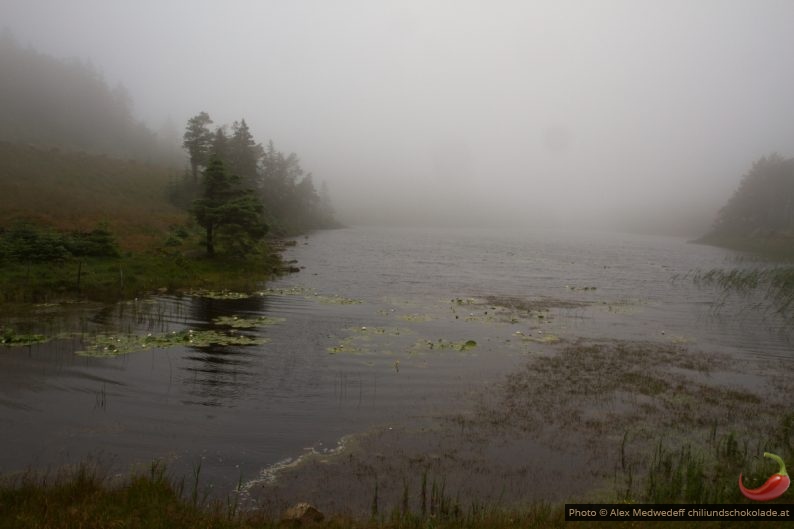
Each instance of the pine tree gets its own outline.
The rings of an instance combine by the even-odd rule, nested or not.
[[[183,147],[188,151],[190,159],[191,171],[193,176],[194,182],[198,182],[198,173],[199,167],[205,167],[210,156],[211,147],[213,142],[213,136],[208,127],[212,122],[210,117],[206,112],[202,112],[188,120],[183,138]]]
[[[230,170],[235,174],[240,176],[248,185],[256,185],[258,174],[258,166],[259,160],[264,156],[264,151],[261,145],[257,144],[249,128],[244,119],[239,122],[234,122],[232,126],[232,134],[228,142],[228,149],[225,155],[225,159],[229,165]]]
[[[249,249],[266,234],[268,228],[264,221],[264,208],[252,190],[241,188],[239,176],[228,174],[220,157],[214,156],[209,160],[205,175],[203,196],[194,202],[192,212],[198,222],[206,231],[206,252],[208,256],[215,256],[215,243],[219,235],[224,235],[228,238],[230,247],[243,252]]]

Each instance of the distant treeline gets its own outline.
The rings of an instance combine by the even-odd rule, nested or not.
[[[226,185],[249,192],[258,199],[262,207],[264,220],[270,232],[280,235],[336,226],[327,187],[324,181],[319,191],[315,187],[312,174],[304,172],[295,153],[286,155],[275,148],[271,140],[265,148],[255,140],[245,120],[235,121],[230,128],[225,125],[211,128],[213,121],[205,111],[187,120],[183,145],[189,156],[190,167],[181,183],[173,188],[172,197],[177,204],[195,209],[196,200],[216,200],[218,208],[224,205],[209,195],[218,195],[217,190],[208,189],[212,179],[215,187],[220,177]],[[230,196],[226,201],[230,204],[243,196],[238,194],[233,200]]]
[[[177,149],[133,117],[131,98],[122,86],[111,89],[97,70],[88,63],[77,60],[61,60],[18,45],[9,33],[0,35],[0,130],[0,141],[58,146],[66,149],[159,163],[178,163]]]
[[[720,211],[712,233],[710,237],[716,238],[725,237],[751,237],[794,236],[794,159],[773,154],[761,158],[754,163],[749,171],[744,175],[738,188],[728,202]]]

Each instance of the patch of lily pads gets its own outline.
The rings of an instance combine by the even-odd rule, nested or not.
[[[454,298],[450,301],[454,304],[460,306],[467,305],[471,305],[480,303],[482,302],[478,300],[473,298]]]
[[[353,344],[353,338],[346,338],[337,345],[328,348],[327,351],[332,354],[353,354],[362,353],[363,349]]]
[[[428,314],[404,314],[397,317],[402,320],[407,322],[418,323],[422,323],[431,321],[435,319],[434,317]]]
[[[518,337],[523,341],[530,342],[545,344],[553,344],[561,342],[561,339],[557,336],[551,333],[543,333],[542,331],[538,331],[537,335],[533,335],[532,333],[526,334],[521,331],[517,331],[513,334]]]
[[[260,295],[279,296],[304,296],[315,295],[315,292],[312,290],[304,287],[294,286],[295,287],[275,288],[268,288],[260,292]]]
[[[477,343],[475,340],[457,341],[450,341],[439,339],[437,341],[427,340],[419,340],[411,347],[410,351],[412,354],[417,353],[430,351],[443,350],[466,351],[473,349],[477,347]]]
[[[212,345],[260,345],[270,341],[263,338],[255,338],[234,333],[228,334],[210,330],[200,330],[196,331],[188,329],[181,331],[155,335],[149,334],[145,336],[137,335],[96,335],[88,340],[84,349],[75,353],[81,356],[96,357],[114,357],[143,351],[151,349],[162,349],[175,346],[208,347]]]
[[[409,329],[405,329],[393,327],[372,327],[363,326],[359,327],[353,327],[346,330],[361,335],[398,336],[413,333]]]
[[[49,339],[43,335],[37,334],[20,334],[9,328],[0,329],[0,345],[7,346],[25,346],[44,342]]]
[[[292,287],[280,288],[269,288],[260,292],[260,295],[281,296],[296,296],[303,297],[308,300],[314,300],[326,304],[346,305],[359,304],[364,303],[360,300],[337,295],[322,295],[311,289],[297,286]]]
[[[192,295],[211,299],[224,300],[247,299],[254,296],[253,294],[228,290],[196,290],[189,293]]]
[[[217,325],[226,326],[238,329],[256,328],[257,327],[281,324],[286,321],[287,318],[262,316],[254,318],[245,318],[234,315],[232,316],[222,316],[214,319],[213,322]]]

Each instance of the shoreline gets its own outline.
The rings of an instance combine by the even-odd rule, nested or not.
[[[559,503],[572,499],[639,501],[649,494],[646,477],[663,471],[654,464],[655,455],[685,474],[690,467],[701,473],[704,482],[717,484],[718,501],[734,502],[736,473],[744,471],[748,486],[764,472],[750,460],[756,448],[773,442],[782,447],[791,440],[780,436],[779,422],[794,421],[794,415],[776,416],[774,409],[786,409],[780,398],[792,389],[785,376],[769,359],[759,357],[749,363],[704,349],[673,334],[658,333],[649,341],[583,339],[576,329],[565,332],[564,311],[578,311],[577,318],[614,313],[611,306],[593,303],[588,296],[603,292],[601,286],[595,287],[567,288],[566,295],[583,301],[542,297],[484,296],[480,298],[447,297],[437,305],[403,306],[392,300],[397,313],[384,312],[381,326],[343,328],[334,355],[386,350],[385,344],[401,342],[390,331],[389,320],[401,328],[428,329],[427,323],[437,322],[438,329],[410,339],[412,359],[437,354],[425,337],[456,351],[473,328],[510,340],[493,342],[493,348],[512,348],[526,360],[498,380],[489,382],[459,401],[460,410],[386,428],[374,428],[360,432],[336,452],[311,454],[294,465],[283,465],[274,483],[259,488],[260,497],[277,499],[251,516],[269,516],[272,524],[284,509],[298,501],[314,501],[322,512],[343,514],[346,526],[366,525],[377,498],[378,523],[407,527],[429,518],[431,497],[438,507],[434,520],[454,525],[478,505],[499,515],[488,521],[512,527],[505,520],[522,520],[561,508]],[[466,354],[485,356],[489,351],[487,342],[474,335],[478,344]],[[760,388],[736,384],[747,373],[764,381]],[[442,325],[463,325],[460,337]],[[344,304],[349,299],[321,296],[322,300]],[[516,488],[507,494],[501,490],[505,483]],[[412,365],[400,355],[406,374]],[[553,527],[558,515],[543,519]],[[691,466],[676,468],[677,460]],[[428,504],[423,514],[421,497]]]
[[[194,257],[160,252],[147,252],[129,253],[117,258],[90,257],[54,263],[7,263],[0,274],[0,307],[12,304],[68,303],[85,301],[94,302],[116,302],[157,294],[187,294],[198,291],[230,291],[251,292],[261,288],[262,283],[282,275],[299,271],[294,262],[285,263],[281,256],[288,240],[269,240],[254,256],[243,259]]]

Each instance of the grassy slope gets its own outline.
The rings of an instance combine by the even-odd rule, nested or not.
[[[25,218],[43,222],[62,230],[93,229],[100,221],[107,221],[110,228],[118,237],[123,250],[138,251],[150,248],[159,243],[170,225],[181,223],[187,219],[187,214],[169,203],[166,196],[167,185],[174,174],[173,169],[82,153],[67,152],[33,145],[22,145],[0,142],[0,226],[5,226],[15,218]]]
[[[121,258],[90,258],[54,263],[5,263],[0,269],[0,302],[38,302],[77,298],[112,300],[131,297],[155,290],[173,291],[203,289],[254,290],[258,283],[279,270],[280,262],[272,248],[265,244],[245,259],[220,256],[214,259],[203,258],[199,230],[192,230],[190,236],[175,246],[165,244],[172,226],[185,224],[189,219],[188,213],[167,201],[167,190],[175,170],[164,167],[47,147],[0,142],[0,227],[8,226],[17,219],[28,219],[62,230],[91,230],[104,221],[117,238],[123,254]]]

